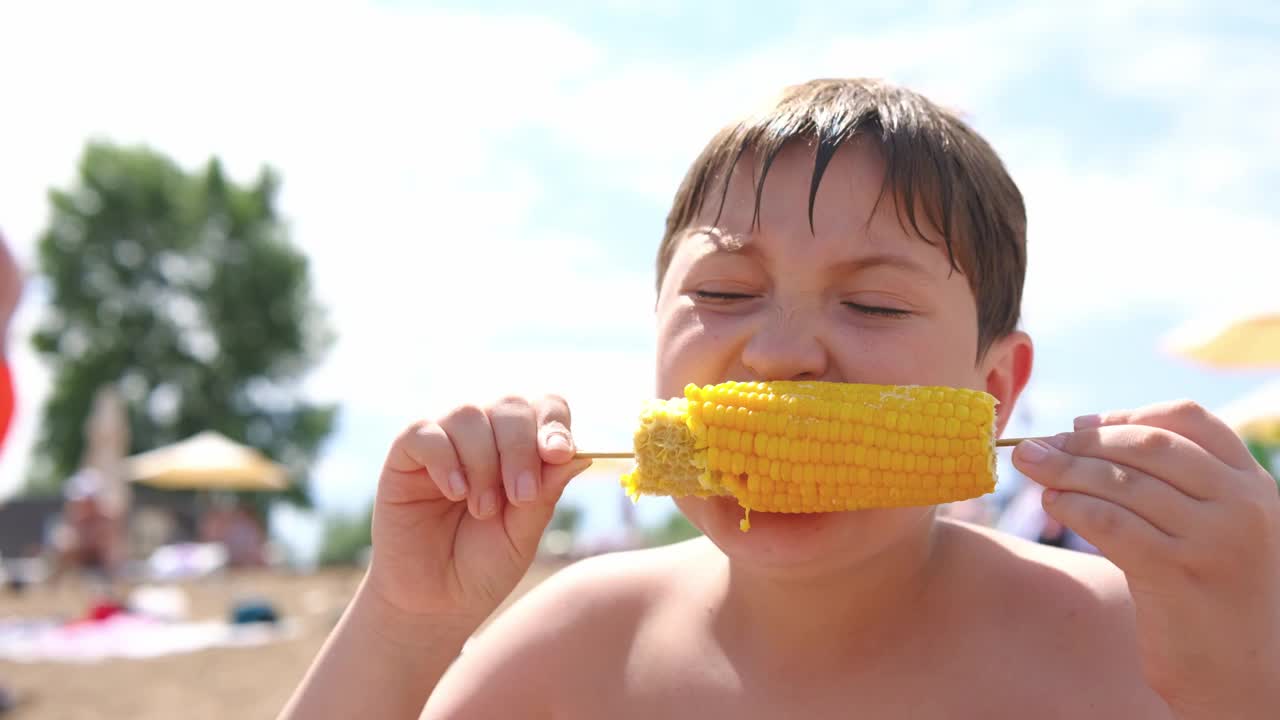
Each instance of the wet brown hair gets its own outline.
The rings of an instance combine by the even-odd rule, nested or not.
[[[978,306],[978,358],[998,339],[1017,329],[1026,265],[1026,218],[1022,195],[992,147],[956,114],[907,89],[876,80],[860,79],[820,79],[787,88],[773,105],[728,126],[715,135],[692,164],[675,196],[657,258],[657,282],[659,289],[679,240],[715,192],[722,211],[731,175],[744,155],[755,159],[755,212],[753,223],[758,223],[765,177],[782,148],[798,142],[816,146],[808,209],[811,232],[815,199],[825,170],[840,146],[861,135],[877,141],[886,167],[881,199],[888,191],[906,230],[932,244],[921,223],[941,236],[952,268],[965,274]]]

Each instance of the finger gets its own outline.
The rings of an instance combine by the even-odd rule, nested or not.
[[[1057,437],[1064,439],[1062,450],[1072,455],[1098,458],[1135,468],[1167,483],[1195,499],[1211,499],[1222,494],[1222,475],[1235,472],[1196,443],[1176,433],[1159,427],[1139,425],[1115,425],[1063,434]]]
[[[378,502],[400,504],[439,499],[440,489],[432,482],[426,468],[423,448],[415,447],[419,442],[415,435],[423,423],[416,423],[409,426],[396,437],[387,453],[376,492]]]
[[[548,395],[535,404],[539,434],[538,450],[543,461],[553,464],[565,463],[573,458],[575,451],[575,444],[570,430],[571,416],[567,402],[559,396]]]
[[[441,495],[455,502],[466,499],[467,487],[455,449],[442,427],[434,422],[420,422],[411,426],[396,440],[386,465],[387,469],[395,472],[408,473],[424,470],[430,483]],[[411,486],[395,491],[395,496],[386,498],[387,502],[407,502],[430,498]]]
[[[568,483],[591,465],[591,459],[575,459],[561,465],[552,465],[548,464],[543,466],[543,486],[537,500],[533,503],[519,507],[508,507],[505,516],[505,521],[512,544],[524,553],[536,553],[537,546],[548,524],[553,516],[556,505]]]
[[[536,417],[533,409],[524,398],[510,397],[498,402],[488,412],[498,450],[504,488],[509,502],[518,505],[533,502],[537,497],[540,480],[542,462],[538,454]]]
[[[1053,447],[1054,442],[1063,443],[1064,438],[1054,438],[1048,444],[1031,441],[1020,444],[1013,454],[1014,465],[1028,477],[1049,489],[1081,493],[1114,503],[1132,512],[1170,536],[1184,536],[1192,531],[1200,502],[1182,493],[1167,483],[1135,468],[1096,458],[1071,455]]]
[[[1162,428],[1178,435],[1204,448],[1207,452],[1235,469],[1252,469],[1256,463],[1251,453],[1235,432],[1220,419],[1193,401],[1182,400],[1157,404],[1134,410],[1113,412],[1096,415],[1087,415],[1076,418],[1074,425],[1077,431],[1112,425],[1143,425]]]
[[[1174,555],[1176,540],[1158,529],[1136,514],[1112,502],[1086,494],[1046,489],[1042,497],[1043,508],[1050,516],[1075,532],[1098,549],[1122,570],[1128,574],[1147,575],[1154,573]]]
[[[492,517],[500,510],[502,503],[498,456],[492,428],[484,411],[473,405],[459,407],[446,416],[440,423],[456,450],[469,490],[467,496],[469,509],[472,515],[478,519]]]

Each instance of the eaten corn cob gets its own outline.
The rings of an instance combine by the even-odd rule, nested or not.
[[[687,385],[683,398],[652,401],[642,410],[640,426],[634,437],[636,468],[621,478],[623,486],[634,500],[641,494],[681,496],[734,496],[745,510],[789,513],[854,510],[867,508],[939,504],[976,497],[992,491],[995,485],[995,398],[987,393],[947,387],[895,386],[815,382],[728,382],[704,387]]]

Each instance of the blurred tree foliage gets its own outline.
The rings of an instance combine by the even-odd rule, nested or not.
[[[364,550],[371,545],[372,508],[360,516],[331,516],[326,520],[318,562],[321,566],[346,565],[355,564]]]
[[[1261,466],[1277,480],[1278,485],[1280,485],[1280,476],[1278,476],[1274,465],[1274,461],[1276,454],[1278,448],[1274,445],[1259,442],[1250,440],[1247,444],[1250,451]]]
[[[309,466],[335,422],[336,407],[311,404],[301,398],[299,382],[333,341],[320,308],[312,301],[307,258],[291,244],[288,231],[275,206],[280,181],[268,168],[244,187],[227,178],[216,157],[196,172],[185,172],[167,157],[150,150],[90,142],[83,153],[71,188],[50,190],[51,220],[38,245],[38,270],[50,300],[33,337],[33,345],[53,374],[27,487],[30,492],[53,492],[78,467],[84,446],[83,428],[96,388],[115,382],[128,403],[132,453],[154,448],[209,429],[258,448],[290,468],[293,485],[282,497],[307,506]],[[260,506],[270,499],[254,495],[251,503]]]
[[[654,528],[647,530],[645,534],[645,541],[648,546],[657,546],[670,544],[701,536],[702,532],[689,522],[681,512],[673,511],[664,523]]]
[[[548,532],[557,530],[567,532],[570,537],[574,537],[581,525],[583,518],[583,512],[581,507],[571,504],[562,504],[557,506],[547,527]]]

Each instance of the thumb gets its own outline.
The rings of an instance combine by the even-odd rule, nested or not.
[[[509,535],[514,544],[523,550],[527,548],[530,555],[536,550],[536,546],[552,516],[564,489],[571,480],[591,466],[592,461],[588,459],[576,459],[562,465],[554,465],[544,464],[542,470],[542,487],[535,502],[531,504],[520,506],[510,505],[506,507],[506,522]]]

